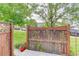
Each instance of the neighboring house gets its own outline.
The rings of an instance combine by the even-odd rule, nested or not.
[[[71,36],[79,36],[79,30],[73,29],[71,29],[70,32],[71,32]]]
[[[26,31],[26,27],[14,26],[14,28],[15,30],[19,30]]]
[[[79,36],[79,28],[77,26],[73,26],[70,28],[70,32],[72,36]]]

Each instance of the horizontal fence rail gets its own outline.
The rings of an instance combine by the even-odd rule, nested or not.
[[[28,37],[27,36],[28,42],[28,49],[33,50],[45,52],[57,54],[62,55],[70,55],[70,32],[69,31],[70,27],[68,26],[63,26],[59,27],[28,27],[27,31]]]

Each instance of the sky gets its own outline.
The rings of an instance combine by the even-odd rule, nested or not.
[[[44,22],[40,17],[39,15],[33,14],[32,15],[32,19],[35,19],[37,23],[43,23]]]

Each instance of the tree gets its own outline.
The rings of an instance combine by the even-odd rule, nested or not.
[[[79,13],[78,15],[79,9],[79,4],[75,4],[63,3],[51,3],[47,4],[34,4],[32,5],[33,9],[35,6],[37,7],[34,11],[35,14],[39,15],[42,19],[43,20],[45,21],[46,25],[50,27],[58,25],[57,24],[59,19],[63,20],[62,21],[61,23],[63,24],[60,25],[66,25],[64,23],[69,23],[67,22],[72,23],[73,23],[73,20],[77,20],[78,22],[79,17]],[[33,5],[34,5],[35,5],[34,7]]]
[[[31,20],[27,20],[26,23],[27,26],[31,26],[36,27],[37,26],[37,22],[33,19],[29,19]]]
[[[26,4],[19,4],[21,3],[13,4],[9,4],[5,3],[7,4],[0,4],[0,21],[8,22],[12,22],[14,25],[18,25],[21,26],[25,24],[25,20],[26,22],[27,20],[26,21],[25,18],[30,17],[31,13],[31,8],[28,8],[30,7]]]

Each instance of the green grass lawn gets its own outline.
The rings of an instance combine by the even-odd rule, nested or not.
[[[14,33],[14,46],[19,45],[22,43],[26,42],[26,32],[25,31],[21,31],[15,30]],[[70,39],[71,37],[70,42],[70,47],[71,55],[75,55],[75,50],[76,52],[75,47],[75,37],[71,36]],[[79,37],[77,37],[78,41],[77,39],[77,52],[79,55],[79,42],[78,44],[79,40]]]
[[[14,33],[14,46],[20,45],[21,44],[25,42],[26,42],[26,32],[25,31],[15,30]]]
[[[75,43],[75,39],[77,39],[77,53],[79,56],[79,37],[77,37],[71,36],[70,39],[71,37],[70,41],[70,45],[71,49],[70,48],[71,54],[71,55],[75,55],[76,53],[75,54],[76,50],[75,47],[76,49]]]

